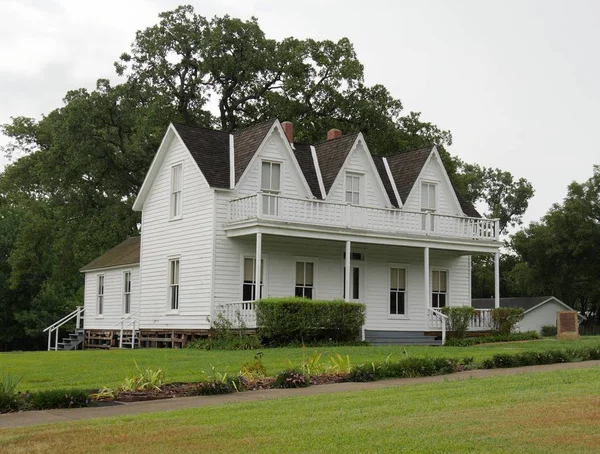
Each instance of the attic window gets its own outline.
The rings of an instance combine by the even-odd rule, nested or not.
[[[437,196],[436,194],[437,184],[428,182],[421,182],[421,209],[424,211],[435,211],[437,204]]]
[[[183,165],[179,164],[171,167],[171,189],[170,212],[170,219],[177,219],[181,218],[182,212],[182,166]]]
[[[345,183],[345,202],[355,205],[360,205],[360,195],[361,177],[360,175],[347,173]]]

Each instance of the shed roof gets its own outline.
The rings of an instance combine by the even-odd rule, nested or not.
[[[543,303],[550,301],[555,301],[571,310],[574,310],[557,298],[552,296],[541,296],[537,297],[522,297],[500,298],[500,307],[513,308],[522,308],[526,312]],[[472,299],[472,307],[479,309],[494,309],[494,298],[484,298],[482,299]]]
[[[138,265],[140,261],[140,236],[130,237],[116,246],[108,250],[104,254],[90,262],[79,270],[83,272],[92,270],[131,265]]]

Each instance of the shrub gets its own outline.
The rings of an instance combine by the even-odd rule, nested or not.
[[[350,372],[348,377],[348,381],[353,382],[368,382],[376,380],[375,371],[376,367],[374,363],[370,365],[358,365],[352,368]]]
[[[458,363],[457,359],[445,358],[406,358],[395,362],[387,360],[380,363],[373,363],[370,365],[360,365],[352,368],[348,378],[349,381],[358,382],[364,382],[389,378],[408,378],[421,377],[452,373],[456,371]]]
[[[252,350],[262,348],[260,340],[257,336],[248,334],[246,330],[246,326],[238,312],[237,316],[238,318],[237,327],[220,313],[215,318],[212,324],[210,337],[201,339],[194,340],[187,345],[187,348],[192,348],[204,350],[228,350],[232,351],[241,350]]]
[[[0,413],[6,412],[18,409],[19,402],[18,401],[19,396],[16,389],[22,378],[15,378],[3,371],[0,382]]]
[[[448,328],[451,332],[451,337],[461,339],[465,337],[468,330],[470,319],[476,314],[476,310],[470,306],[456,306],[452,307],[445,307],[440,310],[448,317]]]
[[[492,328],[493,331],[499,334],[510,334],[514,329],[517,323],[523,319],[524,311],[522,308],[495,308],[491,310]]]
[[[361,328],[365,320],[366,308],[364,304],[356,303],[350,303],[339,300],[329,301],[313,300],[291,297],[259,300],[256,304],[257,320],[259,328],[259,333],[262,340],[272,345],[285,345],[296,342],[319,342],[323,341],[344,342],[356,341],[360,335]]]
[[[541,339],[538,331],[528,331],[521,333],[513,333],[502,335],[498,334],[496,335],[484,336],[470,337],[462,339],[454,338],[447,339],[445,346],[461,347],[465,347],[479,344],[499,342],[506,342]]]
[[[288,369],[283,371],[276,375],[274,381],[273,386],[276,388],[297,388],[306,387],[310,385],[310,378],[301,371],[297,369]]]
[[[209,373],[202,371],[202,377],[197,389],[199,395],[209,395],[226,394],[240,391],[244,389],[246,382],[242,376],[231,376],[227,373],[222,373],[216,370],[216,369],[213,365]]]
[[[265,377],[267,373],[266,367],[263,365],[262,360],[263,352],[258,352],[254,357],[254,361],[248,361],[243,364],[240,373],[241,376],[248,379],[256,379]]]
[[[482,367],[486,369],[518,367],[536,365],[561,363],[600,359],[600,347],[582,347],[582,348],[567,350],[552,350],[544,352],[524,352],[512,355],[508,354],[497,354],[483,361]]]
[[[160,387],[165,383],[165,375],[162,369],[153,370],[149,369],[141,370],[134,360],[138,374],[131,377],[126,377],[120,387],[120,390],[128,392],[133,391],[141,391],[152,390],[161,391]]]
[[[544,337],[555,337],[557,334],[557,327],[554,325],[543,325],[541,331],[541,335]]]
[[[58,389],[54,390],[48,390],[35,392],[30,394],[27,403],[34,409],[38,410],[62,408],[78,408],[90,406],[90,396],[87,391],[75,389]]]

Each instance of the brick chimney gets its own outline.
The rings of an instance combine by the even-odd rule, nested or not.
[[[327,141],[331,140],[336,139],[342,136],[342,134],[341,130],[333,128],[334,129],[330,129],[327,134]]]
[[[294,143],[294,128],[293,123],[292,123],[288,121],[285,121],[281,123],[281,125],[284,133],[289,143],[292,144]]]

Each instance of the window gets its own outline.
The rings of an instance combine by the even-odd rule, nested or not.
[[[176,219],[181,217],[182,213],[182,164],[171,167],[171,191],[170,214],[171,219]]]
[[[169,306],[171,310],[179,310],[179,296],[180,274],[180,259],[170,259],[169,262],[169,274],[168,278],[169,286]]]
[[[295,296],[309,299],[313,299],[314,279],[314,262],[296,262],[296,275]]]
[[[360,175],[346,174],[345,200],[348,203],[356,205],[360,205]]]
[[[351,300],[360,300],[360,268],[356,266],[351,267],[350,292]],[[345,273],[346,268],[344,266],[343,281],[343,297],[346,297],[345,291],[346,287],[346,271]]]
[[[402,268],[390,267],[390,315],[406,315],[406,270]]]
[[[424,211],[436,211],[436,183],[421,182],[421,209]]]
[[[256,269],[256,258],[244,258],[243,280],[242,301],[254,301],[258,299],[262,296],[263,290],[264,260],[261,260],[261,272],[260,293],[257,299],[256,294],[256,287],[255,283]]]
[[[123,309],[125,314],[130,314],[131,310],[131,272],[125,272],[123,282],[124,282],[123,295]]]
[[[278,210],[277,197],[280,193],[281,163],[263,161],[261,171],[261,190],[263,193],[263,214],[270,215],[277,215]]]
[[[97,298],[97,315],[103,315],[104,290],[104,275],[99,275],[98,277]]]
[[[432,273],[432,308],[441,308],[447,306],[447,281],[448,275],[447,271],[434,270]]]

